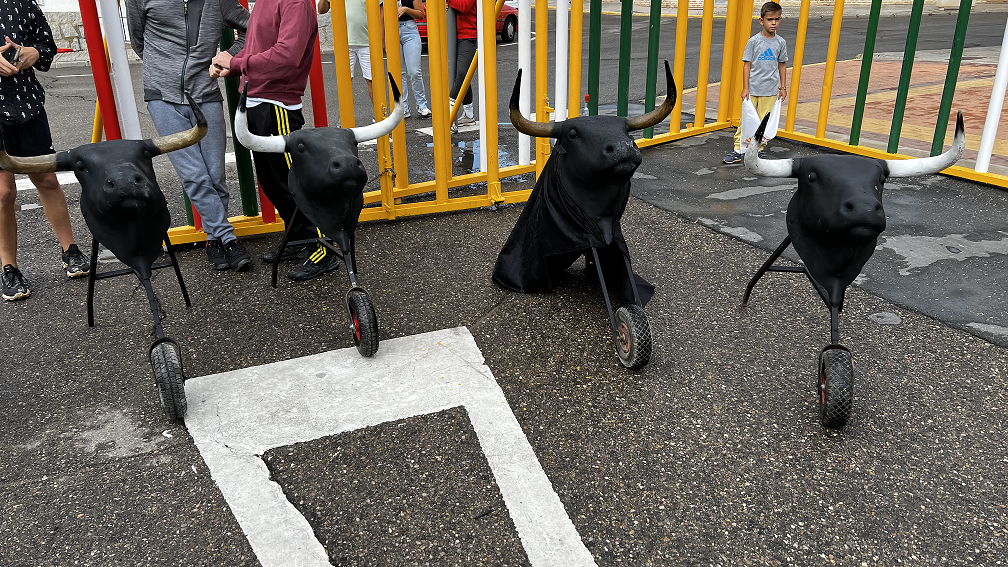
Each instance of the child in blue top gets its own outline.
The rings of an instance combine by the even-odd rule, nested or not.
[[[772,110],[777,100],[786,98],[786,65],[788,58],[786,43],[776,32],[782,17],[782,7],[776,2],[770,1],[762,5],[760,13],[761,31],[748,40],[743,53],[743,87],[741,93],[742,99],[751,99],[758,115],[762,118]],[[742,132],[738,129],[735,134],[733,150],[723,159],[726,164],[742,162],[743,155],[738,151]]]

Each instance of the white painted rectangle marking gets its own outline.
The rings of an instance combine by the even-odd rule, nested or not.
[[[383,341],[375,358],[364,358],[351,348],[188,380],[185,386],[189,407],[186,426],[263,567],[330,566],[327,554],[308,523],[271,479],[261,455],[269,449],[464,405],[531,564],[537,567],[595,565],[537,458],[468,329],[461,327]]]

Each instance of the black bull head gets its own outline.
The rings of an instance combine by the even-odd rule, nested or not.
[[[794,177],[798,179],[798,188],[789,203],[786,216],[788,233],[793,245],[827,304],[842,307],[846,287],[853,282],[875,250],[878,237],[886,228],[886,219],[882,203],[883,187],[887,179],[936,173],[956,163],[962,155],[965,145],[963,117],[959,111],[954,141],[951,148],[941,155],[925,158],[902,160],[884,160],[851,155],[821,155],[802,158],[775,160],[760,159],[758,151],[769,116],[763,120],[746,152],[744,165],[753,174],[772,177]]]
[[[667,60],[665,64],[667,95],[662,105],[651,112],[638,117],[597,116],[575,117],[559,122],[532,122],[524,117],[518,107],[522,70],[519,69],[509,107],[511,122],[519,132],[536,137],[548,137],[558,139],[549,159],[557,161],[561,185],[571,199],[597,228],[598,235],[607,246],[613,242],[613,226],[621,217],[628,201],[630,190],[629,182],[642,160],[641,154],[630,132],[654,126],[669,115],[676,102],[677,92]]]
[[[323,127],[297,131],[281,136],[259,136],[249,132],[246,113],[247,82],[243,91],[235,121],[235,132],[240,142],[252,151],[271,153],[286,153],[291,157],[288,186],[299,211],[328,236],[336,240],[343,250],[349,250],[350,239],[356,228],[363,205],[363,190],[367,181],[367,173],[358,157],[358,143],[376,139],[389,133],[399,124],[403,115],[399,89],[390,73],[389,77],[394,101],[393,113],[381,121],[364,127],[352,128]]]
[[[207,120],[187,92],[186,97],[197,123],[193,128],[179,133],[142,140],[114,140],[84,145],[71,150],[37,157],[14,157],[0,150],[0,167],[14,173],[40,173],[73,170],[81,186],[81,212],[91,233],[121,261],[132,269],[143,279],[150,278],[152,265],[161,254],[163,240],[171,221],[165,198],[157,182],[152,163],[153,157],[195,144],[207,133]]]

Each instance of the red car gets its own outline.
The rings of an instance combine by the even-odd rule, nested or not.
[[[496,22],[496,31],[500,36],[502,42],[507,43],[515,41],[517,32],[518,20],[518,10],[504,3],[500,14]],[[427,28],[426,19],[416,20],[419,34],[422,40],[426,42],[427,36]]]

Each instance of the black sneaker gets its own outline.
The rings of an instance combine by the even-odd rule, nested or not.
[[[284,252],[280,260],[282,262],[294,260],[304,260],[310,250],[314,250],[313,244],[302,244],[300,245],[289,245],[285,247]],[[263,253],[260,257],[263,262],[267,264],[272,264],[277,252],[273,250],[268,252]]]
[[[68,277],[74,278],[88,275],[90,272],[90,259],[81,252],[76,244],[71,244],[66,251],[62,252],[62,261]]]
[[[231,268],[237,271],[246,271],[252,266],[252,259],[244,247],[238,239],[231,241],[224,246],[224,250],[225,256],[228,261]]]
[[[27,298],[31,293],[29,286],[19,269],[9,264],[3,267],[2,280],[2,296],[4,300],[13,301]]]
[[[723,160],[725,164],[730,164],[739,163],[743,161],[743,154],[736,151],[733,151],[725,156],[724,160]]]
[[[224,247],[219,239],[208,239],[207,241],[206,250],[207,256],[210,263],[215,270],[221,271],[229,269],[231,265],[226,255]]]
[[[288,273],[288,277],[294,281],[303,281],[315,278],[333,270],[338,267],[339,261],[335,254],[320,245],[311,256],[308,257],[302,265]]]

